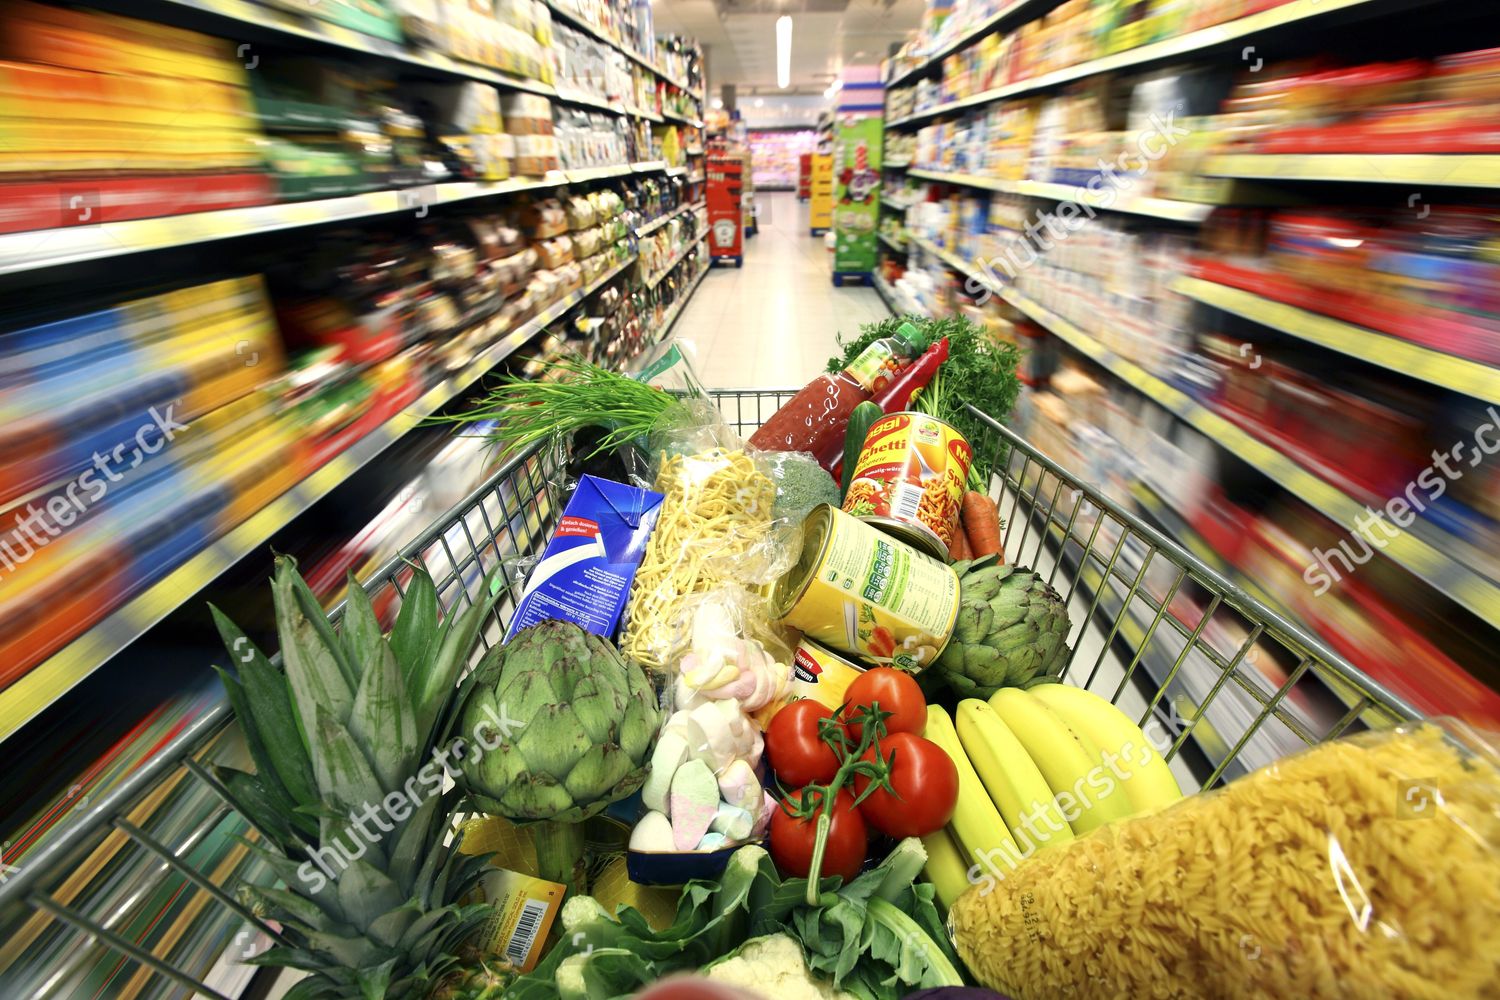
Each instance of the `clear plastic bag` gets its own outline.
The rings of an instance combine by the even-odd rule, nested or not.
[[[1500,762],[1493,739],[1458,723],[1424,722],[1320,744],[1206,794],[1192,796],[1157,814],[1121,821],[1002,869],[1003,879],[970,868],[973,885],[949,911],[958,952],[981,984],[1027,1000],[1084,996],[1175,997],[1436,998],[1500,996]]]

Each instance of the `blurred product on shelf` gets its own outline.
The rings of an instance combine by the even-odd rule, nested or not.
[[[762,190],[793,190],[798,186],[800,158],[815,151],[818,143],[818,134],[814,131],[762,131],[750,130],[748,138],[753,157],[752,174],[755,188]]]
[[[1204,229],[1204,256],[1191,270],[1198,277],[1490,365],[1500,365],[1500,219],[1488,205],[1422,204],[1419,210],[1371,207],[1312,210],[1223,209],[1213,215]]]
[[[274,198],[255,145],[261,133],[252,106],[249,75],[230,41],[128,18],[17,1],[0,14],[0,148],[0,232],[90,224],[156,215],[263,204]]]
[[[931,6],[923,30],[891,60],[892,79],[920,66],[945,47],[969,42],[942,59],[942,81],[921,81],[914,90],[919,111],[1158,41],[1176,37],[1286,4],[1293,0],[1204,0],[1190,5],[1172,2],[1142,2],[1120,3],[1115,0],[1068,0],[1045,14],[1002,33],[991,33],[971,42],[968,33],[1015,6],[1014,0],[982,0],[976,3],[954,4],[952,14],[934,16]]]
[[[624,362],[653,344],[668,314],[702,274],[701,213],[682,211],[682,179],[649,177],[623,181],[629,200],[613,189],[518,199],[502,212],[320,231],[296,251],[247,256],[266,275],[204,285],[87,313],[44,319],[0,335],[0,376],[7,385],[5,445],[0,466],[0,566],[1,649],[6,655],[1,688],[197,551],[413,405],[430,387],[464,370],[507,334],[542,316],[556,318],[564,335],[539,348]],[[576,305],[575,315],[555,314],[558,304],[598,284],[637,258],[634,220],[645,207],[661,224],[641,242],[640,280],[629,297],[612,290]]]

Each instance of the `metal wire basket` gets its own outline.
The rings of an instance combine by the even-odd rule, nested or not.
[[[1156,739],[1185,787],[1211,787],[1298,748],[1357,728],[1389,725],[1417,714],[1314,638],[1249,595],[1172,540],[1062,468],[1008,429],[981,414],[987,439],[972,443],[996,459],[992,493],[1000,499],[1007,561],[1031,566],[1065,592],[1074,623],[1065,678],[1120,703]],[[269,929],[236,897],[235,885],[272,879],[237,838],[251,835],[245,820],[225,804],[207,763],[245,764],[246,755],[226,703],[220,703],[196,719],[135,772],[51,834],[16,867],[0,867],[0,997],[230,997],[248,985],[254,969],[243,962],[267,946]],[[552,489],[568,457],[556,448],[539,446],[505,464],[464,501],[452,508],[364,585],[378,608],[403,592],[413,560],[426,566],[447,609],[472,601],[487,573],[499,565],[508,591],[484,631],[481,652],[500,639],[520,586],[515,558],[540,552],[561,513]],[[789,398],[795,390],[732,390],[713,392],[727,423],[747,436]]]

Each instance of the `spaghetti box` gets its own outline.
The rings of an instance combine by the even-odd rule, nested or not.
[[[616,634],[628,592],[660,512],[663,494],[584,474],[567,505],[555,533],[529,579],[507,633],[507,642],[521,630],[551,618],[574,622],[586,631],[609,638]]]

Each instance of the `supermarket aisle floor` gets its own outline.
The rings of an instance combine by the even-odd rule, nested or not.
[[[835,349],[837,333],[853,334],[861,325],[886,318],[889,314],[875,290],[864,287],[833,288],[831,277],[831,253],[824,248],[822,237],[812,237],[808,230],[808,207],[789,191],[756,194],[760,207],[760,234],[745,241],[743,268],[723,267],[711,269],[674,328],[676,341],[692,343],[701,377],[711,387],[782,387],[803,385],[822,370]]]

